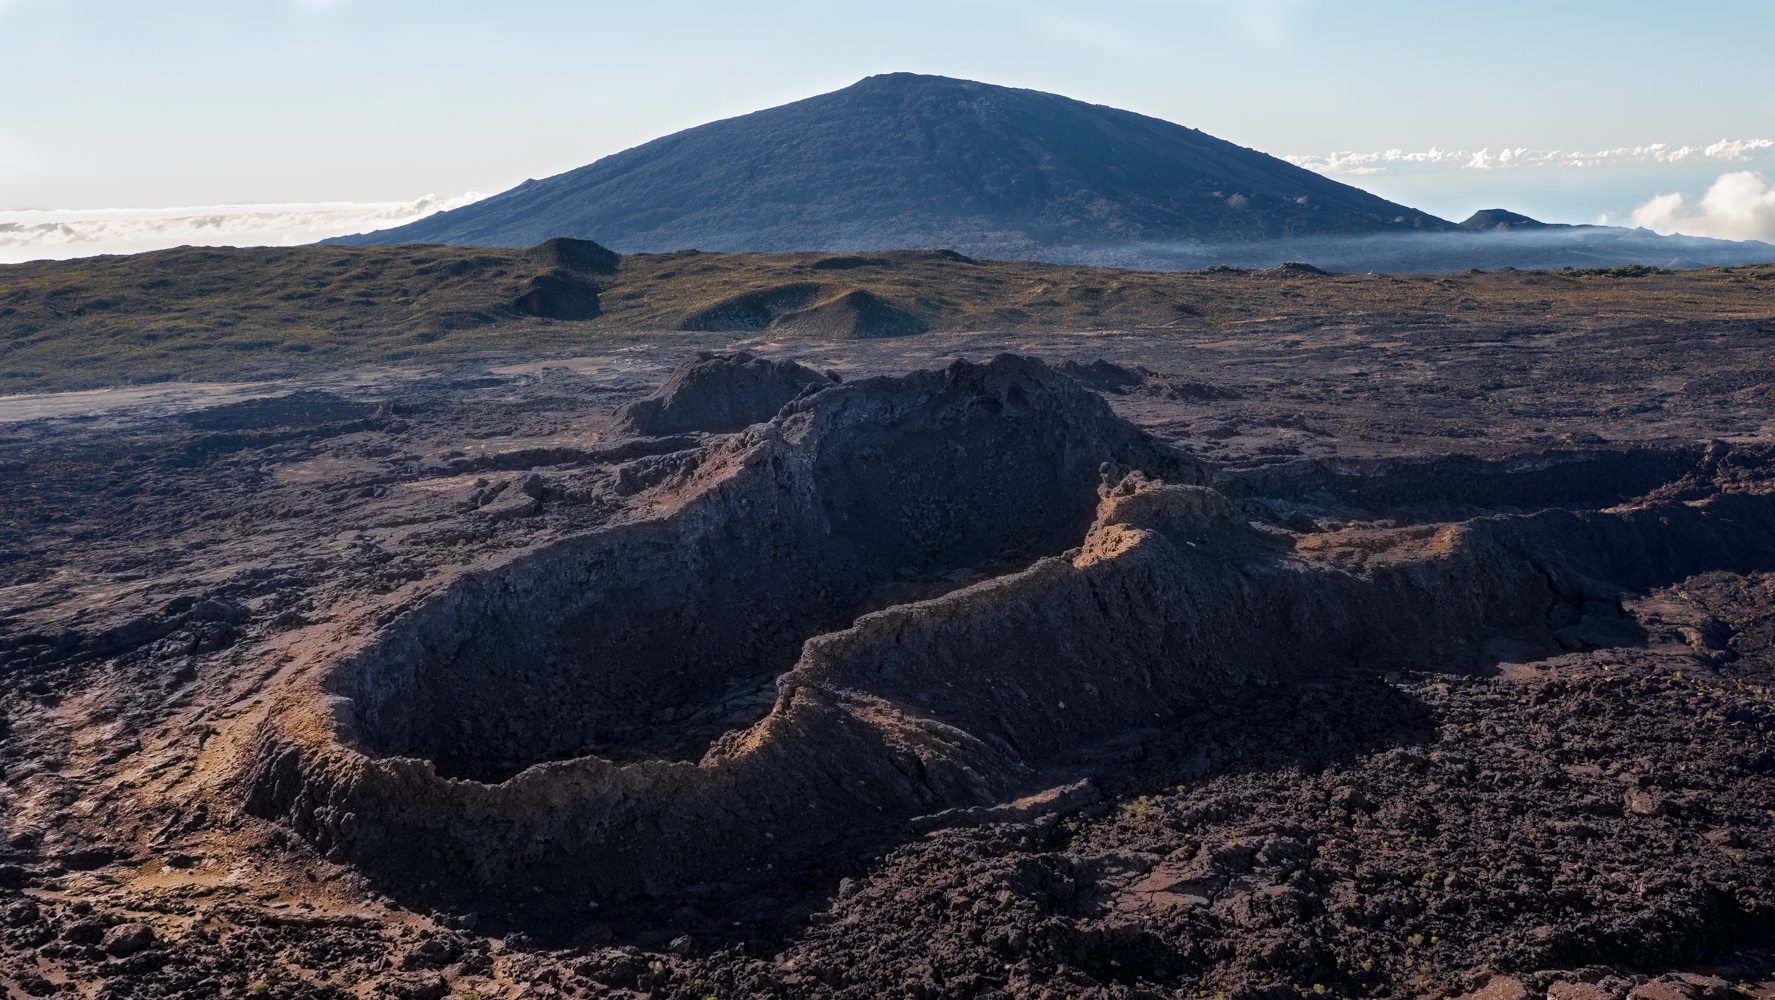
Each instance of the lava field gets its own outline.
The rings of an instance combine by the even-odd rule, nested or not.
[[[1775,851],[1775,445],[1754,420],[1768,387],[1712,372],[1722,403],[1622,421],[1593,383],[1549,372],[1539,406],[1466,436],[1490,404],[1484,372],[1422,416],[1398,386],[1336,400],[1297,375],[1323,358],[1152,359],[1148,347],[1023,342],[961,361],[852,346],[847,357],[701,352],[665,369],[666,355],[327,377],[293,391],[214,386],[66,413],[16,412],[4,424],[9,561],[0,564],[0,987],[13,995],[395,997],[537,996],[1710,997],[1769,990]]]

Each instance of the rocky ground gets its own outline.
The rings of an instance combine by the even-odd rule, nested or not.
[[[274,385],[193,386],[0,401],[0,988],[13,997],[1017,996],[1672,997],[1775,996],[1775,736],[1775,572],[1754,553],[1585,605],[1550,645],[1495,643],[1484,657],[1332,670],[1229,691],[1081,750],[1003,801],[914,818],[865,843],[833,830],[833,851],[804,853],[769,877],[704,881],[651,898],[561,901],[516,873],[480,901],[391,881],[247,810],[243,778],[282,699],[342,636],[382,629],[463,574],[643,515],[670,458],[727,446],[695,423],[653,424],[673,406],[627,408],[665,382],[679,352],[643,346],[601,356],[358,372]],[[807,367],[851,380],[1010,351],[1040,357],[1107,399],[1114,411],[1212,467],[1306,551],[1360,552],[1366,534],[1423,530],[1419,553],[1469,519],[1540,509],[1653,511],[1770,493],[1775,381],[1766,325],[1752,321],[1598,324],[1556,330],[1471,323],[1407,328],[1350,321],[1253,323],[1202,334],[950,336],[792,346]],[[1501,471],[1532,469],[1552,450],[1608,455],[1591,478],[1511,492]],[[1412,633],[1395,606],[1360,611]]]

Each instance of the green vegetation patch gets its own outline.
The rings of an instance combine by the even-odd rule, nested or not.
[[[822,339],[962,331],[1069,331],[1214,328],[1250,322],[1355,317],[1374,324],[1447,318],[1545,324],[1615,318],[1772,318],[1775,265],[1676,272],[1641,266],[1539,272],[1504,270],[1453,275],[1350,275],[1298,264],[1262,271],[1147,272],[1026,262],[976,261],[944,250],[853,253],[727,254],[690,251],[618,256],[588,241],[553,240],[533,249],[492,249],[428,245],[222,249],[185,248],[134,255],[0,266],[0,394],[164,381],[260,378],[324,369],[502,353],[589,350],[672,337],[701,347],[759,336]],[[1629,278],[1633,281],[1570,281],[1572,277]]]

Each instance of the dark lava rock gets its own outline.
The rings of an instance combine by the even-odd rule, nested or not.
[[[285,427],[304,427],[362,419],[373,415],[379,409],[376,403],[351,401],[334,393],[318,390],[302,390],[282,395],[246,400],[204,408],[178,418],[194,429],[205,431],[246,431]]]
[[[133,922],[116,925],[104,933],[101,943],[103,950],[112,956],[125,957],[150,948],[157,940],[155,932],[145,924]]]
[[[4,909],[0,909],[0,925],[11,927],[22,927],[35,923],[39,918],[40,914],[37,906],[29,900],[20,900],[8,905]]]
[[[208,598],[193,606],[191,610],[192,617],[200,621],[237,624],[246,620],[249,614],[246,608],[238,602],[223,598]]]
[[[413,945],[402,959],[402,967],[407,969],[438,968],[448,965],[457,960],[464,953],[461,943],[453,937],[440,935],[425,938]]]
[[[139,976],[154,972],[168,965],[169,957],[166,952],[157,950],[145,950],[134,954],[103,963],[98,968],[99,975],[106,977],[123,976]]]
[[[75,871],[90,871],[99,869],[111,864],[121,856],[122,852],[113,846],[100,844],[71,850],[61,855],[59,859],[66,868]]]
[[[71,922],[63,931],[63,938],[74,944],[91,946],[98,944],[104,937],[106,928],[104,922],[96,918],[88,917]]]
[[[580,975],[611,988],[634,988],[642,975],[648,971],[648,962],[644,955],[631,946],[624,946],[592,957],[580,964],[577,970]]]
[[[383,994],[399,1000],[440,1000],[448,994],[448,986],[442,975],[435,973],[423,973],[393,977],[383,983],[381,989]]]
[[[1060,371],[1090,388],[1101,392],[1120,393],[1143,384],[1147,379],[1142,372],[1099,359],[1086,364],[1070,360],[1063,362],[1059,367]]]

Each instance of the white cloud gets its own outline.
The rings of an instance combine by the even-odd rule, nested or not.
[[[1747,159],[1753,153],[1775,148],[1775,140],[1767,139],[1735,140],[1726,140],[1722,140],[1706,147],[1703,151],[1708,158],[1735,160]]]
[[[130,253],[182,245],[282,246],[306,243],[331,236],[391,227],[481,199],[484,195],[472,193],[450,198],[427,196],[406,202],[233,205],[155,209],[47,210],[0,211],[0,261],[74,257],[108,253]]]
[[[1486,147],[1474,153],[1466,164],[1468,168],[1486,170],[1512,167],[1521,161],[1532,152],[1525,147],[1507,147],[1494,154]]]
[[[1681,193],[1658,194],[1632,211],[1633,224],[1667,234],[1673,233],[1729,239],[1775,241],[1775,184],[1758,172],[1747,170],[1721,174],[1696,203],[1692,203]]]
[[[1482,148],[1478,150],[1446,150],[1435,147],[1411,153],[1397,148],[1378,152],[1342,151],[1324,154],[1289,155],[1283,158],[1296,165],[1324,173],[1357,175],[1383,173],[1396,166],[1424,165],[1483,170],[1559,166],[1586,169],[1607,164],[1665,164],[1697,161],[1744,162],[1760,159],[1775,159],[1775,138],[1752,138],[1744,139],[1724,139],[1706,146],[1675,146],[1659,143],[1591,151],[1540,150],[1524,147]]]

